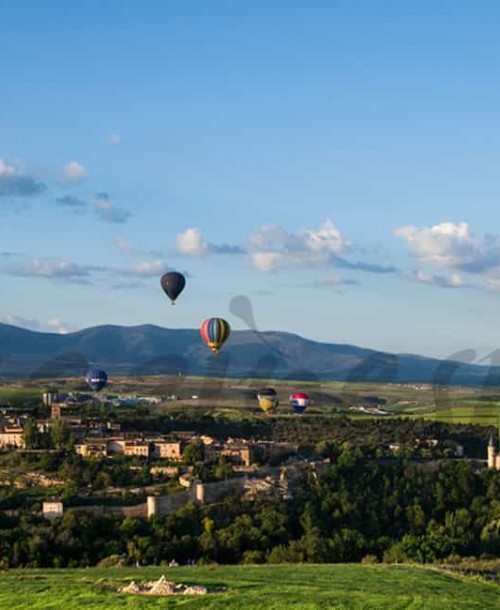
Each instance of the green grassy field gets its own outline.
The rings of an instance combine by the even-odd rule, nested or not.
[[[148,377],[118,377],[111,379],[106,392],[139,394],[153,396],[177,395],[179,400],[165,402],[150,409],[156,412],[173,416],[189,414],[193,419],[208,415],[235,420],[253,420],[267,417],[259,408],[254,394],[259,387],[274,387],[279,395],[280,405],[273,413],[273,417],[296,417],[291,411],[288,401],[289,394],[297,390],[305,390],[313,400],[307,410],[308,416],[329,417],[339,415],[346,415],[352,418],[422,417],[428,420],[442,421],[448,423],[470,423],[484,425],[497,425],[500,412],[500,388],[480,388],[453,386],[444,389],[422,384],[404,384],[321,382],[259,379],[223,379],[198,377],[152,376]],[[31,382],[0,385],[0,402],[18,405],[24,402],[39,399],[46,388],[51,387],[66,391],[77,389],[85,391],[86,387],[82,379],[69,379],[55,380],[38,380],[36,384]],[[389,413],[385,415],[367,414],[353,408],[367,403],[367,399],[376,397],[385,400],[379,407]]]
[[[13,570],[0,574],[0,607],[8,609],[53,610],[59,609],[128,608],[140,609],[159,608],[214,609],[285,609],[289,608],[318,609],[410,609],[414,610],[479,609],[500,609],[500,588],[496,585],[419,567],[375,565],[280,565],[276,566],[226,566],[187,568],[148,568],[53,570]],[[176,583],[206,586],[211,592],[206,596],[150,597],[119,594],[116,589],[134,580],[140,582],[159,578],[162,574]]]
[[[43,387],[24,385],[20,383],[18,384],[12,384],[0,385],[0,403],[9,403],[13,406],[18,406],[25,402],[35,400],[40,400],[44,391]]]

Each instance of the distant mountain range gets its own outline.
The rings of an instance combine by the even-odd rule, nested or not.
[[[349,345],[315,342],[291,333],[271,332],[234,331],[218,355],[212,355],[201,339],[197,329],[171,329],[148,325],[128,327],[109,325],[98,326],[67,334],[37,332],[0,323],[0,377],[26,377],[35,378],[83,376],[91,365],[101,366],[111,375],[199,375],[216,377],[356,381],[366,381],[476,385],[500,385],[500,368],[466,364],[405,354],[391,354]]]

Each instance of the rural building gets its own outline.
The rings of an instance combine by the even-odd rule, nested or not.
[[[107,457],[107,441],[100,439],[96,440],[90,440],[84,443],[75,445],[75,452],[83,457]]]
[[[125,456],[133,456],[144,457],[149,458],[151,451],[151,444],[146,441],[126,441],[123,452]]]
[[[222,456],[235,465],[250,466],[253,459],[251,447],[247,444],[241,443],[225,443],[218,453]]]
[[[63,503],[59,500],[49,500],[43,502],[42,507],[42,512],[44,517],[48,519],[58,518],[63,516],[64,511],[63,507]]]
[[[0,433],[0,448],[6,449],[10,449],[14,448],[19,449],[25,449],[25,444],[23,432],[23,428],[17,424],[12,426],[4,426]]]
[[[182,443],[179,441],[155,441],[153,444],[153,457],[157,458],[168,459],[178,461],[182,461]]]

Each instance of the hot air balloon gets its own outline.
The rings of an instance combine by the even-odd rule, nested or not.
[[[295,413],[301,414],[306,409],[310,402],[309,396],[303,392],[295,392],[290,395],[289,401],[290,399],[290,404],[293,409]]]
[[[94,391],[98,392],[106,386],[108,378],[106,373],[103,369],[93,368],[86,373],[86,381],[89,387]]]
[[[210,348],[212,352],[217,353],[229,336],[230,332],[230,326],[228,322],[221,318],[208,318],[202,322],[200,329],[200,333],[203,340]]]
[[[278,406],[279,402],[276,391],[272,388],[263,388],[257,391],[257,397],[260,407],[263,411],[267,413],[273,410]]]
[[[173,306],[177,298],[183,290],[185,286],[186,282],[184,275],[178,272],[169,272],[164,274],[161,278],[161,286],[166,294],[170,299]]]

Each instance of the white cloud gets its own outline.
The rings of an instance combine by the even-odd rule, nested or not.
[[[82,265],[61,259],[59,260],[43,260],[36,259],[29,261],[21,261],[5,265],[2,270],[5,274],[17,277],[40,277],[50,279],[61,282],[86,284],[84,283],[90,283],[90,278],[93,272],[106,271],[106,268],[92,265]]]
[[[264,249],[276,247],[276,244],[288,244],[294,237],[286,232],[280,224],[268,224],[259,226],[250,236],[248,240],[251,246],[257,249]]]
[[[304,244],[311,250],[317,252],[331,252],[338,254],[344,251],[348,243],[342,236],[340,232],[330,219],[327,219],[321,228],[316,231],[306,231],[304,235]]]
[[[48,320],[47,325],[48,329],[50,329],[60,334],[66,334],[71,331],[69,326],[56,317]]]
[[[396,229],[395,235],[404,239],[409,245],[411,254],[416,257],[419,261],[432,264],[443,268],[456,269],[464,272],[475,273],[481,273],[490,269],[500,266],[500,244],[497,236],[485,235],[482,240],[477,238],[470,232],[468,223],[462,222],[456,224],[451,222],[444,222],[433,226],[421,228],[413,226],[404,226]]]
[[[448,276],[444,275],[428,273],[421,270],[417,270],[412,273],[403,277],[411,281],[446,288],[460,288],[471,287],[471,285],[467,283],[461,275],[457,273],[453,273]]]
[[[77,161],[71,161],[64,165],[61,172],[61,176],[59,182],[64,185],[68,185],[80,182],[87,177],[87,170],[84,165]]]
[[[288,266],[310,266],[315,267],[338,263],[338,255],[346,249],[350,244],[331,220],[327,219],[318,230],[308,230],[302,233],[294,234],[286,232],[284,228],[277,224],[261,225],[249,237],[250,250],[249,257],[251,264],[258,269],[267,272]]]
[[[252,265],[258,269],[267,272],[272,271],[283,265],[283,262],[285,258],[283,254],[279,252],[272,252],[259,251],[255,252],[251,252],[249,255],[250,259]]]
[[[36,331],[48,331],[60,334],[66,334],[73,331],[71,326],[63,322],[57,317],[55,317],[44,322],[34,318],[31,319],[16,315],[4,314],[0,316],[0,322]]]
[[[196,228],[188,228],[177,236],[176,241],[177,250],[182,254],[192,256],[201,256],[207,253],[208,250],[207,245],[204,241],[200,229]]]
[[[3,178],[13,177],[14,176],[19,175],[21,170],[17,167],[11,164],[9,164],[2,158],[0,158],[0,177]]]
[[[162,261],[154,261],[150,262],[141,262],[133,265],[131,269],[126,272],[127,275],[131,275],[143,277],[149,277],[160,276],[168,271],[168,267],[166,263]]]
[[[500,278],[487,278],[484,280],[484,284],[488,290],[490,290],[493,292],[500,292]]]
[[[119,223],[125,223],[131,215],[128,211],[116,206],[111,202],[107,193],[98,193],[93,202],[94,208],[99,219],[106,222]]]
[[[247,259],[252,266],[264,272],[270,272],[287,267],[320,267],[335,266],[346,269],[378,274],[393,273],[397,271],[393,266],[385,266],[370,262],[358,261],[352,262],[338,256],[352,245],[341,233],[332,220],[327,219],[319,229],[306,231],[296,234],[287,232],[280,224],[268,224],[259,226],[248,236],[246,249],[238,245],[222,244],[215,244],[206,240],[199,228],[188,228],[177,236],[176,241],[177,252],[184,255],[201,257],[209,254],[226,255],[238,255],[247,254]],[[124,250],[129,244],[122,244]]]
[[[0,157],[0,197],[4,198],[19,197],[32,197],[42,194],[46,189],[46,185],[37,178],[26,173],[21,164],[8,163],[5,159]]]
[[[116,145],[122,142],[122,137],[120,134],[114,133],[110,133],[112,134],[109,134],[107,139],[109,144]]]

